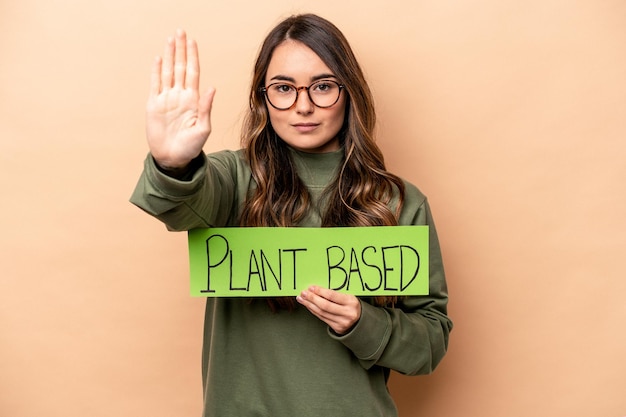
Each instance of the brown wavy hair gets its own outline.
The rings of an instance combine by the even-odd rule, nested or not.
[[[277,25],[267,36],[261,47],[254,69],[249,101],[249,110],[244,120],[241,143],[257,187],[244,203],[240,219],[240,226],[297,226],[311,206],[311,199],[307,189],[298,176],[290,156],[287,145],[278,137],[270,123],[266,100],[261,89],[264,85],[268,66],[275,48],[287,40],[298,41],[313,50],[345,87],[346,99],[346,113],[343,126],[339,133],[339,139],[344,151],[343,162],[335,181],[328,185],[324,195],[327,202],[322,218],[322,227],[345,226],[372,226],[397,225],[404,198],[404,185],[401,179],[386,170],[382,153],[375,143],[374,134],[376,119],[373,98],[363,73],[348,42],[339,29],[327,20],[312,14],[290,16]],[[267,299],[273,310],[295,308],[294,298],[282,297]],[[396,302],[396,297],[374,297],[373,303],[380,306],[391,305]],[[391,206],[394,195],[400,197],[394,211]]]

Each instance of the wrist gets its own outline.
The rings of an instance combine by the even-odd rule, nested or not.
[[[202,163],[201,155],[199,155],[187,163],[183,165],[178,165],[174,166],[164,163],[160,162],[153,157],[152,158],[158,170],[164,174],[168,176],[172,177],[176,179],[182,180],[186,179],[194,173]]]

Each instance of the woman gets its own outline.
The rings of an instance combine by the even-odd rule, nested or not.
[[[430,225],[430,295],[421,297],[379,297],[365,299],[319,287],[305,288],[297,298],[246,299],[208,298],[206,309],[203,355],[204,416],[269,416],[273,417],[342,416],[397,416],[397,411],[386,385],[390,370],[412,375],[431,373],[445,354],[452,324],[446,314],[447,292],[438,240],[426,198],[414,186],[386,171],[382,154],[374,142],[375,114],[371,94],[360,68],[343,34],[327,20],[311,14],[289,17],[273,29],[265,39],[255,65],[250,96],[250,107],[242,131],[242,149],[205,155],[201,150],[210,133],[210,112],[215,91],[212,87],[201,97],[198,92],[199,76],[197,47],[181,30],[167,44],[163,59],[155,60],[147,109],[147,135],[150,151],[144,170],[131,201],[166,224],[170,230],[187,230],[199,227],[252,226],[292,226],[313,227],[336,226]]]

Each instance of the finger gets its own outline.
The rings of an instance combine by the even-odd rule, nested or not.
[[[344,294],[338,292],[327,288],[315,286],[310,286],[309,291],[333,303],[338,304],[345,304],[346,298]]]
[[[175,51],[174,74],[174,86],[176,87],[183,88],[185,84],[185,74],[187,66],[187,62],[186,47],[187,49],[186,33],[181,29],[179,29],[176,34],[175,43]]]
[[[303,291],[300,296],[296,297],[296,300],[310,311],[310,312],[321,320],[329,324],[330,321],[333,321],[334,315],[330,314],[316,303],[316,295]]]
[[[161,76],[161,89],[167,89],[173,87],[173,73],[174,57],[175,43],[173,38],[169,37],[166,42],[162,61]]]
[[[310,300],[315,295],[309,294],[307,296],[305,291],[304,293],[296,298],[299,303],[309,310],[309,312],[332,328],[336,333],[341,334],[351,325],[347,322],[344,317],[329,313]]]
[[[150,88],[149,92],[150,96],[155,96],[159,94],[161,90],[161,77],[162,57],[156,57],[153,64],[151,69],[150,84]]]
[[[352,295],[335,291],[327,288],[315,286],[310,286],[309,292],[316,295],[318,299],[316,302],[320,307],[333,314],[344,314],[347,309],[352,309],[358,302],[357,298]]]
[[[317,315],[325,317],[325,318],[341,314],[341,306],[316,293],[319,289],[312,287],[307,290],[301,292],[301,297],[313,311]]]
[[[196,90],[200,89],[199,88],[199,76],[200,72],[199,65],[199,61],[197,43],[193,40],[189,40],[187,43],[187,62],[185,82],[185,88]]]
[[[328,320],[332,320],[341,325],[345,325],[349,327],[360,319],[361,311],[360,301],[353,295],[339,292],[325,288],[316,286],[311,286],[306,294],[306,298],[310,299],[320,310],[321,314]]]

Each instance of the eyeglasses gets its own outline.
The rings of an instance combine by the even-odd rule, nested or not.
[[[314,105],[320,108],[327,108],[333,106],[339,99],[344,85],[332,80],[321,80],[315,82],[308,86],[297,87],[290,83],[280,82],[273,83],[266,87],[259,89],[265,94],[270,105],[278,110],[286,110],[291,108],[297,101],[300,91],[306,90],[309,98]]]

